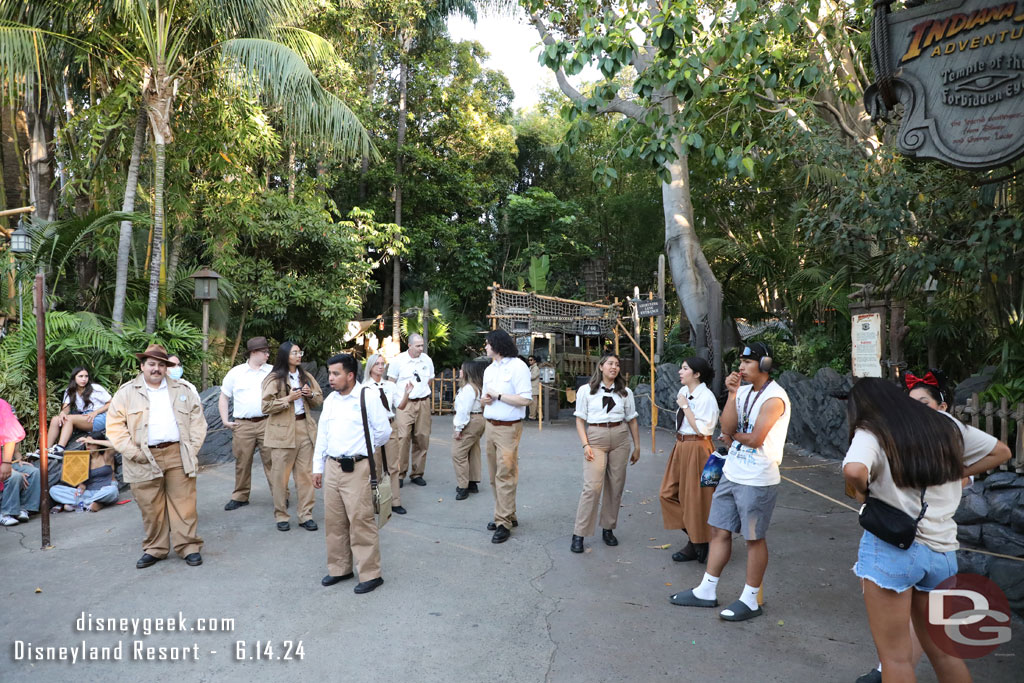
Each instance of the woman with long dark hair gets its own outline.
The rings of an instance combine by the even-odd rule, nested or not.
[[[712,530],[707,522],[714,491],[714,487],[701,487],[700,480],[703,468],[713,450],[711,438],[717,424],[720,411],[714,394],[708,387],[714,375],[711,364],[701,357],[689,357],[680,365],[679,376],[682,385],[677,395],[676,442],[668,461],[661,486],[660,497],[664,528],[685,530],[689,542],[671,557],[674,561],[681,562],[696,560],[701,563],[706,562]]]
[[[69,383],[64,393],[61,412],[52,418],[47,435],[48,446],[51,454],[59,454],[63,452],[75,430],[86,432],[104,432],[106,424],[106,415],[112,396],[101,385],[91,382],[88,369],[83,366],[73,368]]]
[[[452,458],[457,481],[455,500],[465,500],[470,493],[480,492],[478,486],[481,475],[481,453],[480,442],[484,434],[486,423],[483,416],[480,398],[482,394],[483,376],[485,363],[471,360],[463,362],[459,377],[461,386],[454,400],[454,405]]]
[[[915,681],[911,639],[907,624],[911,620],[922,646],[941,681],[965,681],[970,679],[964,662],[937,647],[928,633],[928,593],[957,572],[957,531],[953,516],[961,500],[964,448],[964,441],[953,420],[907,397],[897,386],[883,379],[862,378],[852,387],[848,402],[851,443],[843,463],[844,477],[862,503],[870,496],[917,520],[914,542],[905,550],[887,542],[867,530],[863,532],[854,571],[861,579],[869,623],[887,681]]]
[[[268,416],[263,444],[271,451],[271,477],[275,519],[279,531],[288,531],[290,527],[290,515],[288,511],[288,482],[293,473],[298,497],[297,514],[300,527],[314,532],[319,528],[312,518],[315,496],[312,478],[312,460],[318,425],[309,410],[319,408],[323,403],[322,390],[314,377],[300,367],[304,353],[298,345],[290,341],[280,344],[272,371],[262,382],[262,412]]]
[[[600,521],[604,544],[615,547],[619,543],[613,532],[616,526],[626,475],[627,462],[634,464],[638,461],[640,453],[636,411],[634,397],[620,373],[620,363],[618,355],[607,353],[600,358],[589,384],[581,387],[577,393],[575,416],[577,431],[583,445],[583,475],[584,483],[578,506],[570,549],[575,553],[583,553],[583,538],[594,533],[600,504]]]

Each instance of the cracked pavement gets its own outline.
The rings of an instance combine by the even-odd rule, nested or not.
[[[384,586],[365,596],[352,594],[353,580],[324,589],[318,581],[326,573],[321,495],[313,514],[322,530],[277,532],[265,479],[254,472],[251,505],[227,513],[222,508],[234,486],[231,464],[203,468],[198,485],[204,565],[194,569],[175,556],[144,571],[133,566],[140,553],[141,523],[133,502],[94,513],[56,515],[51,519],[53,550],[39,551],[39,520],[0,530],[3,605],[0,620],[6,646],[0,658],[0,677],[7,683],[45,675],[87,681],[132,676],[164,681],[339,678],[364,681],[657,681],[661,680],[852,681],[876,661],[857,580],[851,572],[860,533],[854,513],[784,481],[768,538],[771,555],[765,586],[765,616],[738,625],[721,621],[716,610],[672,607],[667,596],[698,584],[703,565],[673,563],[670,554],[684,543],[684,533],[662,529],[658,491],[673,435],[658,431],[658,452],[651,455],[649,431],[641,430],[641,460],[629,468],[614,548],[603,545],[599,535],[587,538],[582,556],[568,552],[582,478],[581,451],[568,410],[559,424],[527,423],[521,444],[517,527],[506,544],[490,544],[493,499],[485,480],[480,493],[455,502],[450,416],[435,416],[424,487],[404,486],[401,499],[410,514],[396,517],[380,532]],[[212,617],[236,620],[231,631],[140,634],[75,630],[82,612],[104,618]],[[15,639],[41,646],[124,646],[125,662],[15,662]],[[844,501],[838,462],[787,453],[783,475]],[[1013,622],[1013,641],[984,659],[968,663],[976,681],[1016,681],[1024,654],[1024,624]],[[198,646],[198,661],[131,661],[134,640],[148,647]],[[739,538],[718,590],[723,606],[737,597],[744,582],[745,551]],[[288,641],[303,643],[303,660],[257,659],[256,640],[280,658]],[[919,681],[936,680],[926,661],[918,667]]]

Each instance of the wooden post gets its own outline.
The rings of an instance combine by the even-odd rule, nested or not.
[[[613,323],[614,343],[614,352],[617,357],[619,354],[619,338],[618,325]],[[619,316],[619,300],[617,296],[614,300],[615,309],[614,316],[617,323]]]
[[[655,399],[655,373],[656,369],[655,362],[655,324],[656,318],[652,317],[650,320],[650,389],[651,411],[651,435],[652,453],[656,452],[656,436],[655,432],[658,419],[658,411]],[[649,292],[649,299],[653,298],[653,294]]]
[[[655,357],[659,362],[664,352],[664,344],[666,336],[664,308],[663,309],[663,314],[657,318],[658,323],[657,346]],[[658,261],[658,296],[663,302],[665,299],[665,280],[666,262],[664,254],[660,254]]]
[[[208,359],[207,354],[209,346],[209,300],[204,298],[203,303],[202,332],[203,336],[202,346],[203,356],[201,375],[201,381],[202,391],[206,391],[208,387]]]
[[[36,310],[37,358],[37,378],[39,425],[39,443],[41,487],[41,549],[51,548],[49,509],[50,505],[48,478],[48,456],[47,433],[48,420],[47,411],[47,402],[45,329],[44,274],[36,274],[34,289],[34,297]]]
[[[498,288],[499,287],[497,282],[492,282],[491,311],[491,329],[493,330],[497,329],[496,299]]]
[[[640,361],[640,357],[643,352],[639,347],[640,329],[640,321],[636,304],[631,305],[631,315],[633,322],[634,359],[634,372],[639,375]],[[640,297],[639,288],[634,285],[634,301],[638,301]]]
[[[430,314],[429,301],[429,295],[428,291],[424,290],[423,298],[422,321],[422,334],[424,342],[424,353],[427,353],[429,337],[428,334]]]
[[[538,430],[543,431],[544,412],[543,408],[544,406],[543,399],[545,386],[542,381],[539,385],[538,404]]]

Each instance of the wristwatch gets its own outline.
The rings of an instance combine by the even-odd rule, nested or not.
[[[500,392],[497,396],[497,401],[501,401],[501,395]]]

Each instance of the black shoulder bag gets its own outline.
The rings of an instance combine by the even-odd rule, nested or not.
[[[872,498],[868,491],[866,499],[859,512],[859,520],[860,526],[885,542],[904,550],[908,549],[913,543],[916,537],[917,527],[926,512],[928,505],[924,499],[926,488],[921,488],[921,510],[916,519],[899,509],[876,498]]]

